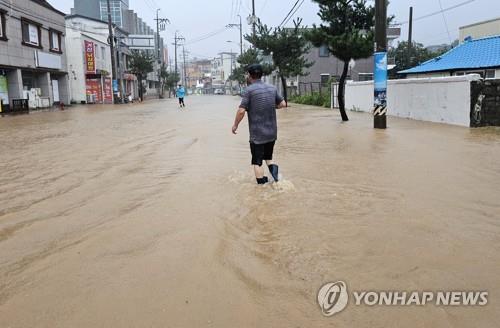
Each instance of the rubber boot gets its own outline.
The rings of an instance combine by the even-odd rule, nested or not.
[[[272,164],[268,166],[270,172],[275,182],[278,182],[279,180],[279,169],[278,165],[274,164]]]
[[[269,182],[268,177],[264,177],[262,178],[257,178],[256,181],[257,179],[257,184],[261,185],[265,184]]]

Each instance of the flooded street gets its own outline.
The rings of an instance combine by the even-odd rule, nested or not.
[[[295,107],[279,112],[279,137],[275,154],[285,180],[278,185],[256,186],[251,168],[246,118],[236,137],[230,131],[239,98],[226,96],[187,97],[187,111],[179,111],[174,99],[113,107],[78,107],[63,111],[0,118],[0,327],[423,327],[495,327],[500,314],[500,128],[472,129],[390,118],[388,131],[374,131],[371,115],[350,112],[351,121],[343,125],[336,111]],[[315,296],[318,290],[325,282],[344,280],[352,290],[487,290],[490,302],[484,307],[355,306],[353,299],[343,312],[328,319],[322,315]]]

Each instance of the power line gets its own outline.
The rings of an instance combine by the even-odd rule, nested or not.
[[[450,44],[452,42],[451,37],[451,36],[448,25],[445,14],[443,10],[442,2],[443,1],[439,0],[439,4],[441,9],[442,14],[444,23],[446,28],[446,29],[449,39]]]
[[[241,14],[241,8],[243,5],[243,0],[240,0],[240,3],[238,7],[238,13],[233,17],[239,16],[237,15]]]
[[[245,1],[246,2],[242,2],[244,3],[244,7],[245,7],[247,12],[250,13],[252,12],[251,5],[250,5]]]
[[[278,27],[284,26],[283,25],[288,18],[289,18],[293,11],[297,6],[300,1],[301,0],[297,0],[293,6],[285,17],[281,23]]]
[[[229,20],[229,22],[231,22],[233,18],[234,8],[235,0],[232,0],[231,5],[231,10]]]
[[[265,0],[259,12],[259,15],[261,15],[264,10],[265,9],[267,4],[268,4],[268,0]]]
[[[155,0],[150,0],[153,5],[157,8],[161,7],[156,3],[156,1]]]
[[[302,0],[302,1],[297,7],[295,10],[290,16],[284,24],[285,25],[291,20],[300,8],[304,2],[306,0]]]
[[[413,20],[414,22],[438,15],[451,10],[464,6],[473,2],[478,1],[476,0],[468,0],[466,1],[453,6],[444,9],[438,10],[440,11],[435,12],[416,18]],[[400,25],[404,25],[409,23],[409,21],[404,21],[400,23]]]
[[[236,0],[236,5],[235,12],[233,16],[232,18],[231,16],[231,21],[233,21],[233,18],[237,17],[241,12],[242,2],[242,0]]]
[[[144,0],[144,2],[151,11],[154,11],[155,10],[154,7],[150,1],[151,0]]]
[[[190,52],[191,54],[195,56],[195,58],[193,58],[193,59],[197,58],[195,59],[211,59],[215,56],[209,56],[197,53]]]
[[[184,43],[187,45],[188,45],[202,41],[212,37],[221,33],[227,30],[227,27],[225,27],[218,30],[216,30],[201,36],[190,40],[191,41]]]
[[[204,39],[209,36],[214,35],[216,33],[218,33],[226,29],[226,27],[220,29],[213,31],[212,31],[206,34],[204,34],[195,38],[191,39],[190,39],[189,43],[194,42],[199,40]]]

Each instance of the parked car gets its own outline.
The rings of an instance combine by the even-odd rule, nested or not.
[[[221,89],[215,89],[214,94],[217,95],[223,95],[225,94],[223,90]]]

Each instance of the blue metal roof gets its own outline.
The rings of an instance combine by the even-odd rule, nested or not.
[[[421,64],[413,68],[398,72],[404,74],[411,74],[433,72],[444,71],[476,69],[482,69],[496,67],[500,67],[500,35],[491,37],[468,41],[452,49],[446,53]]]

